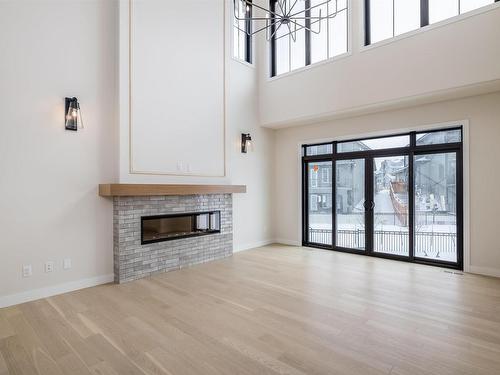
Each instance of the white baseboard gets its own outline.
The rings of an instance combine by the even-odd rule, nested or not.
[[[483,267],[474,266],[470,265],[469,268],[468,272],[470,273],[482,275],[487,276],[497,277],[500,278],[500,270],[495,268]]]
[[[279,239],[279,238],[274,240],[274,243],[279,244],[287,245],[292,246],[302,246],[302,244],[300,241],[284,239]]]
[[[235,253],[252,249],[264,246],[269,245],[275,242],[274,240],[264,240],[262,241],[258,241],[253,243],[247,244],[238,245],[234,247],[233,252]]]
[[[49,297],[65,293],[112,282],[114,279],[114,274],[101,276],[74,281],[47,287],[37,289],[19,293],[5,296],[0,296],[0,308],[11,306],[27,302]]]

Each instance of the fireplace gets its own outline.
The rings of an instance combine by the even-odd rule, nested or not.
[[[141,244],[146,244],[174,240],[191,237],[197,237],[216,233],[220,233],[221,223],[220,216],[220,211],[210,211],[208,212],[185,213],[151,216],[146,216],[141,218]]]

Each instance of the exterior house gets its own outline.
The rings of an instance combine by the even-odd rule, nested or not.
[[[336,178],[337,194],[336,201],[338,214],[347,214],[352,213],[355,207],[359,205],[364,198],[364,186],[362,186],[364,179],[364,168],[359,168],[357,160],[337,160]],[[319,214],[329,214],[332,209],[332,164],[329,162],[319,162],[310,165],[309,170],[310,175],[309,192],[310,205],[309,206],[310,211]],[[319,145],[309,151],[311,155],[327,154],[332,152],[331,145]],[[369,148],[361,142],[349,142],[349,150],[343,148],[343,152],[350,151],[368,150]]]

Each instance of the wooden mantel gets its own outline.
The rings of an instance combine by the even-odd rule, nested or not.
[[[99,184],[99,195],[103,197],[124,196],[161,196],[184,195],[213,194],[234,193],[246,193],[246,185],[192,185],[170,184]]]

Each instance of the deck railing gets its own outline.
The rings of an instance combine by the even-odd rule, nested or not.
[[[415,253],[424,255],[431,254],[454,254],[457,250],[457,237],[456,233],[430,232],[417,232],[415,235]],[[374,233],[374,243],[375,249],[383,250],[384,253],[405,254],[409,254],[409,237],[408,232],[400,231],[392,231],[376,230]],[[337,230],[336,246],[348,248],[358,248],[363,249],[365,246],[365,230]],[[332,245],[332,230],[328,229],[317,229],[309,228],[309,242],[328,245]]]

